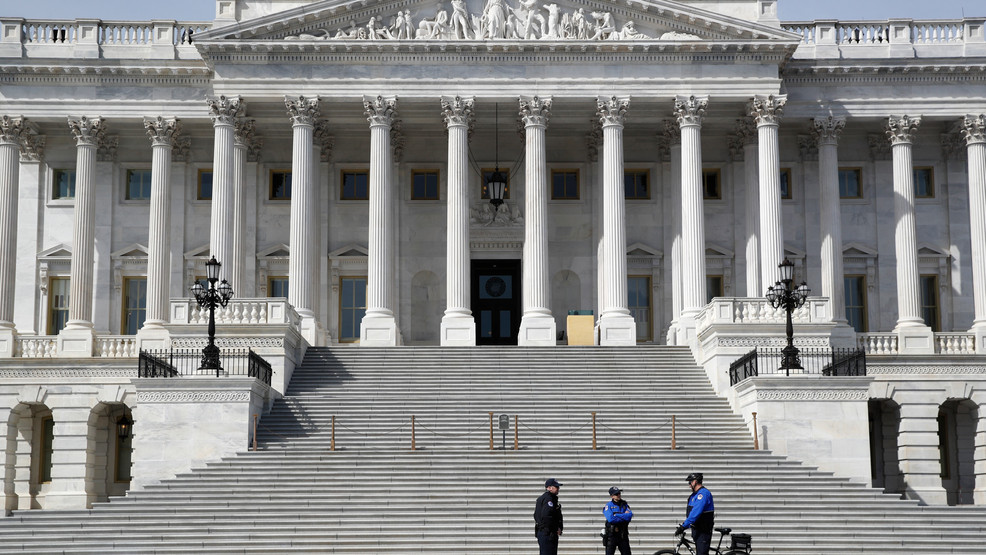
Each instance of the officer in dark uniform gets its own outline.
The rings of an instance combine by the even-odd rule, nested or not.
[[[686,529],[691,528],[696,548],[696,555],[708,555],[710,551],[714,526],[715,509],[711,492],[703,486],[703,473],[691,473],[686,478],[692,491],[688,501],[685,521],[676,528],[675,535],[683,534]]]
[[[622,491],[616,486],[609,488],[611,499],[605,506],[603,512],[606,519],[605,537],[606,541],[606,555],[614,555],[618,546],[621,555],[631,555],[628,534],[628,527],[633,515],[628,503],[621,498]]]
[[[537,499],[534,513],[535,531],[540,550],[540,555],[557,555],[559,537],[563,531],[563,519],[561,506],[558,500],[559,489],[562,484],[553,478],[549,478],[545,483],[546,492]]]

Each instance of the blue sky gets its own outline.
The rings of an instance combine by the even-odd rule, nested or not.
[[[0,6],[0,16],[9,16],[33,18],[70,19],[82,17],[91,17],[109,20],[124,20],[175,19],[185,21],[209,21],[214,18],[215,0],[4,0]],[[986,3],[982,0],[938,0],[931,2],[924,0],[826,0],[822,2],[811,0],[779,0],[780,18],[785,21],[820,19],[885,19],[891,17],[904,17],[918,19],[957,19],[962,17],[964,8],[965,16],[986,16]]]

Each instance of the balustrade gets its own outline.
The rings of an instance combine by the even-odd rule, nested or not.
[[[138,58],[147,54],[137,54],[140,50],[152,49],[155,58],[159,59],[177,56],[167,50],[157,50],[161,47],[177,46],[189,51],[195,36],[211,29],[212,24],[208,22],[173,22],[74,20],[18,20],[21,30],[19,41],[24,47],[27,57],[42,57],[58,55],[70,58],[83,52],[82,57],[90,57],[94,51],[104,58]],[[8,36],[4,41],[18,41],[17,36]]]
[[[940,48],[957,45],[961,47],[972,43],[983,44],[983,18],[951,19],[865,21],[858,20],[834,21],[785,22],[781,25],[784,30],[801,36],[801,45],[809,47],[835,46],[851,58],[853,52],[871,52],[873,48],[908,45],[919,48],[919,56],[937,52],[941,55],[963,55],[961,49],[952,54],[946,47],[943,52]]]

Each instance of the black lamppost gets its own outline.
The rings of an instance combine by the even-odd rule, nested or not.
[[[219,354],[220,350],[215,344],[215,308],[220,307],[226,307],[233,294],[232,287],[224,278],[217,287],[221,265],[213,255],[210,260],[206,263],[208,288],[203,287],[201,283],[197,282],[190,288],[199,306],[209,309],[208,336],[208,344],[203,350],[203,355],[200,370],[215,370],[217,378],[222,370]]]
[[[792,288],[793,280],[794,264],[786,257],[779,267],[781,271],[781,281],[776,282],[774,286],[769,287],[766,297],[773,308],[784,308],[786,312],[786,331],[787,345],[783,350],[783,357],[781,367],[786,370],[786,375],[790,376],[790,369],[803,369],[800,360],[799,351],[793,344],[793,330],[792,315],[794,310],[804,305],[808,297],[810,290],[804,281],[796,288]]]
[[[495,220],[496,214],[499,208],[504,202],[504,196],[507,185],[507,181],[508,177],[506,173],[501,171],[498,164],[498,105],[495,105],[496,114],[495,127],[495,157],[496,162],[495,169],[487,178],[487,190],[489,195],[490,203],[494,208],[493,220]]]

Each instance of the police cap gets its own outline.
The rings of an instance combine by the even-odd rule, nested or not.
[[[703,484],[703,474],[701,473],[692,473],[687,476],[686,481],[690,483],[690,482],[694,480],[701,484],[702,482]]]
[[[622,491],[620,488],[614,486],[614,487],[609,488],[609,495],[620,495]]]
[[[553,478],[550,478],[545,481],[545,488],[553,486],[558,487],[559,487],[563,485]]]

